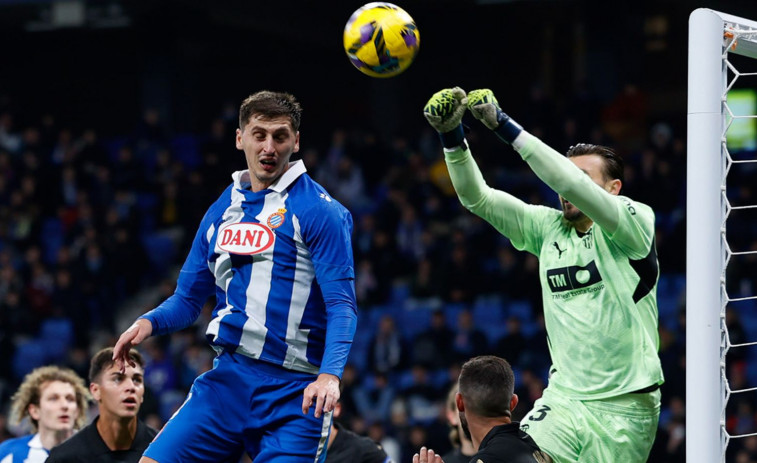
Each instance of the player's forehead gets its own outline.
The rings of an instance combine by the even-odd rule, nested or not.
[[[258,114],[252,114],[245,128],[245,131],[258,131],[274,133],[277,132],[285,131],[294,132],[290,118],[286,116],[279,116],[269,117],[265,115],[257,113]]]
[[[138,364],[133,366],[126,364],[123,375],[128,377],[137,376],[144,376],[144,369]],[[103,378],[114,377],[118,377],[122,376],[121,370],[117,364],[113,363],[103,370],[102,374]]]
[[[605,164],[604,158],[598,154],[582,154],[584,155],[573,156],[569,158],[573,163],[588,175],[593,178],[602,177],[604,176]]]
[[[59,380],[52,380],[41,384],[40,389],[40,397],[44,398],[56,395],[65,395],[70,394],[75,392],[74,386],[71,383]]]

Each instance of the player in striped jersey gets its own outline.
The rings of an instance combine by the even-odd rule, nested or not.
[[[26,375],[22,383],[12,397],[11,418],[20,422],[23,418],[28,417],[34,433],[26,436],[6,440],[0,444],[0,463],[42,463],[47,459],[50,449],[69,438],[75,430],[81,428],[85,423],[89,394],[83,380],[72,370],[55,366],[44,366],[35,369]]]
[[[660,386],[664,379],[659,357],[658,318],[656,291],[659,269],[655,247],[655,215],[650,207],[620,195],[623,178],[623,160],[607,147],[582,144],[570,148],[566,158],[526,131],[501,110],[491,90],[476,90],[467,95],[460,87],[436,92],[423,111],[429,122],[440,134],[451,179],[462,205],[489,222],[516,247],[539,257],[544,313],[552,364],[548,386],[520,425],[555,462],[646,462],[656,435],[660,409]],[[465,140],[461,119],[467,107],[473,115],[518,152],[535,174],[559,195],[562,210],[526,203],[507,193],[487,186]]]
[[[356,328],[356,306],[351,236],[353,225],[350,213],[307,174],[303,162],[289,159],[300,147],[300,104],[290,94],[264,91],[249,96],[241,105],[235,146],[244,152],[248,169],[232,174],[233,182],[205,214],[178,279],[176,293],[142,317],[121,335],[114,349],[115,360],[128,363],[127,350],[149,336],[169,333],[191,325],[198,318],[204,301],[214,293],[217,302],[205,334],[218,354],[212,370],[196,378],[185,402],[145,452],[142,462],[236,462],[245,450],[257,462],[324,462],[333,408],[339,398],[339,383]]]

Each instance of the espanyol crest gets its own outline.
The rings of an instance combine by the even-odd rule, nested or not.
[[[248,222],[241,222],[228,224],[219,230],[216,243],[219,249],[232,254],[245,255],[252,255],[261,253],[271,247],[275,241],[275,236],[272,230],[266,226],[260,223]]]

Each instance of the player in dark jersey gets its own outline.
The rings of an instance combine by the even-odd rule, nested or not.
[[[99,416],[90,424],[62,444],[52,449],[46,462],[55,463],[136,463],[156,434],[155,430],[144,424],[137,416],[144,397],[144,364],[142,356],[134,349],[129,352],[130,359],[134,362],[134,366],[128,365],[123,373],[112,359],[113,348],[104,348],[92,358],[89,371],[90,391],[99,408]]]
[[[489,355],[476,357],[466,362],[462,367],[458,382],[458,390],[455,399],[463,431],[478,450],[469,461],[473,463],[548,463],[552,460],[541,451],[534,441],[524,432],[520,430],[520,424],[511,420],[511,413],[519,401],[514,391],[514,374],[508,362],[501,358]],[[413,463],[442,463],[442,458],[429,449],[423,448],[413,458]]]

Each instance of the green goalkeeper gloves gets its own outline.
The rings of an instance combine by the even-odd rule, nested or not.
[[[485,126],[494,131],[497,136],[508,144],[512,144],[519,134],[523,131],[522,127],[506,114],[501,109],[496,98],[491,90],[487,89],[480,89],[472,91],[468,94],[467,103],[468,108],[475,118],[481,121]]]
[[[462,123],[462,118],[466,108],[467,97],[465,91],[459,87],[455,87],[442,90],[434,94],[429,100],[423,110],[424,116],[432,127],[439,133],[442,143],[445,148],[454,148],[464,144],[464,133]]]

